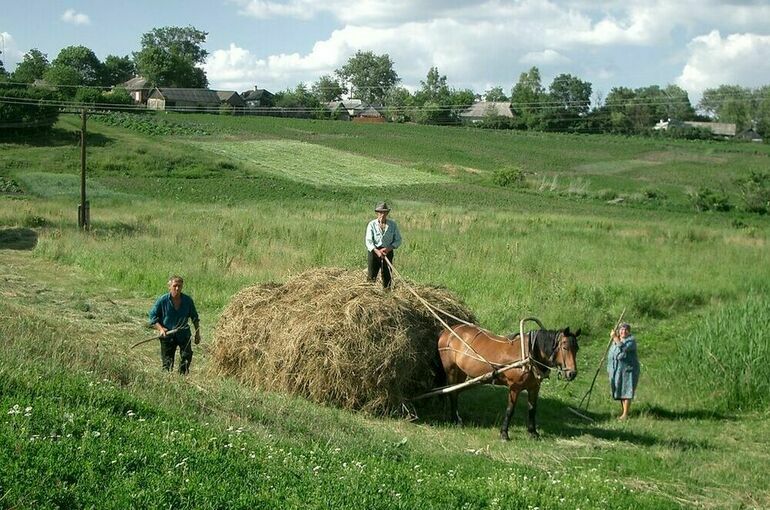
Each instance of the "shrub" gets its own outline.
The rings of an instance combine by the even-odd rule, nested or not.
[[[770,174],[764,172],[752,171],[748,178],[736,181],[743,201],[744,201],[746,211],[762,214],[767,214],[770,210]]]
[[[495,171],[493,175],[493,183],[502,187],[525,187],[526,183],[525,176],[521,169],[514,167],[506,167]]]
[[[49,90],[28,88],[12,85],[0,84],[0,94],[8,98],[0,104],[0,135],[12,134],[16,132],[45,131],[50,130],[58,119],[59,111],[57,106],[48,104],[44,101],[52,101],[58,99],[56,93]]]
[[[733,206],[729,201],[727,194],[722,191],[718,192],[706,187],[702,187],[696,192],[691,195],[691,199],[696,210],[701,211],[711,211],[726,212],[731,210]]]

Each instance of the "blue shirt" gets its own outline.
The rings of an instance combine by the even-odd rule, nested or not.
[[[150,326],[159,323],[168,330],[174,329],[187,323],[188,318],[194,322],[198,321],[199,317],[192,298],[185,294],[181,293],[181,304],[178,310],[174,308],[170,293],[167,293],[157,299],[149,313],[149,318]],[[182,336],[190,337],[190,329],[179,331]]]
[[[378,219],[374,219],[367,226],[365,237],[365,242],[367,251],[371,251],[377,248],[388,248],[397,249],[401,244],[402,240],[396,222],[386,218],[386,225],[384,229],[380,228],[380,223]]]

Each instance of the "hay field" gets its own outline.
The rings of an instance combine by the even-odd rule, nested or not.
[[[199,149],[185,136],[155,138],[95,123],[89,178],[94,184],[91,233],[79,233],[75,226],[77,148],[72,142],[77,120],[64,118],[51,144],[1,144],[0,175],[22,191],[0,197],[0,263],[0,417],[1,502],[16,507],[99,506],[107,498],[118,507],[177,506],[223,507],[446,508],[588,508],[769,507],[770,486],[760,467],[768,462],[768,405],[753,390],[761,391],[764,325],[750,319],[768,308],[770,268],[767,264],[768,218],[739,211],[696,213],[683,196],[660,201],[610,204],[596,196],[553,190],[499,188],[486,180],[497,164],[522,164],[566,176],[578,164],[634,159],[672,149],[649,140],[536,136],[405,126],[365,127],[271,119],[212,119],[224,131],[195,142],[274,139],[296,140],[412,169],[475,168],[481,173],[460,172],[447,183],[380,187],[340,186],[329,189],[255,170],[236,158]],[[416,423],[347,411],[282,392],[257,390],[233,377],[215,374],[213,343],[223,311],[241,290],[274,282],[280,286],[307,270],[331,267],[363,271],[363,230],[375,201],[389,200],[406,239],[395,260],[400,271],[418,285],[445,287],[485,326],[501,334],[515,330],[522,315],[536,315],[551,327],[582,327],[578,380],[568,385],[553,378],[543,385],[538,415],[543,441],[530,442],[522,425],[526,407],[516,409],[510,444],[496,440],[506,396],[502,388],[477,388],[460,398],[466,428],[456,429],[445,423],[440,402],[421,404]],[[128,346],[146,336],[145,314],[171,272],[182,272],[203,316],[204,342],[196,349],[190,378],[159,373],[157,345],[131,351]],[[643,375],[631,422],[618,423],[600,372],[591,407],[596,423],[583,422],[565,410],[585,393],[606,345],[606,332],[624,306],[639,336]],[[688,177],[694,185],[719,172],[727,185],[765,156],[719,144],[704,147],[724,155]],[[602,181],[618,190],[636,188],[644,167]],[[750,369],[710,387],[713,374],[749,364]],[[726,356],[753,348],[758,356],[713,361],[708,352]],[[692,155],[703,147],[681,143],[673,147]],[[657,178],[665,181],[666,164],[655,166]],[[308,157],[305,164],[322,173],[318,161]]]

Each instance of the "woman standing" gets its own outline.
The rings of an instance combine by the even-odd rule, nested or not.
[[[631,333],[631,326],[627,323],[622,323],[618,331],[611,331],[612,342],[608,354],[607,370],[613,399],[621,401],[621,414],[618,419],[623,420],[628,418],[631,401],[634,397],[640,373],[640,366],[637,354],[637,346],[635,338]]]
[[[368,223],[365,235],[365,243],[368,253],[368,277],[372,282],[376,281],[378,273],[382,270],[382,280],[384,288],[389,289],[391,284],[391,274],[389,265],[383,260],[386,259],[392,263],[394,259],[394,250],[401,245],[402,239],[396,222],[388,218],[390,209],[385,201],[376,205],[375,210],[377,218]]]

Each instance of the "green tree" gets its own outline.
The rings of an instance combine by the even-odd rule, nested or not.
[[[541,82],[541,78],[540,73],[537,67],[532,67],[529,71],[520,74],[518,82],[514,85],[511,95],[511,103],[515,118],[514,122],[516,127],[523,129],[538,129],[541,127],[544,104],[547,100],[546,94]]]
[[[754,117],[755,121],[755,129],[762,137],[766,138],[770,137],[770,85],[767,85],[754,91],[754,104],[756,105],[756,109]]]
[[[349,59],[345,65],[335,71],[341,82],[349,85],[347,88],[352,96],[370,103],[383,104],[388,91],[401,80],[393,68],[393,63],[388,54],[377,55],[370,51],[357,51],[355,55]]]
[[[114,86],[125,82],[134,77],[136,73],[134,62],[129,55],[121,57],[113,55],[108,55],[103,64],[102,80],[101,81],[103,85]]]
[[[34,48],[24,55],[22,62],[19,63],[12,74],[12,81],[23,83],[32,83],[37,79],[42,79],[45,72],[50,65],[46,55]]]
[[[204,62],[208,52],[201,47],[205,41],[208,34],[189,25],[188,27],[171,27],[155,28],[142,36],[141,42],[142,50],[133,54],[136,70],[154,86],[205,88],[208,84],[205,72],[197,66]]]
[[[345,91],[338,81],[329,75],[323,75],[311,86],[312,94],[321,102],[326,103],[339,100]]]
[[[45,81],[51,84],[62,86],[59,90],[60,95],[72,98],[75,94],[78,86],[82,85],[82,75],[74,68],[60,63],[55,65],[51,65],[46,71],[43,77]]]
[[[4,67],[2,60],[0,60],[0,80],[5,80],[8,78],[9,74]]]
[[[491,88],[485,92],[484,96],[486,101],[493,102],[505,102],[509,100],[503,91],[502,87],[497,86]]]
[[[62,69],[67,68],[74,70],[78,77],[74,85],[80,85],[91,86],[98,85],[102,77],[102,64],[91,49],[83,46],[69,46],[62,49],[57,56],[51,63],[51,67],[50,71],[56,68]],[[44,79],[54,84],[63,84],[72,85],[71,81],[72,73],[64,71],[57,71],[50,75],[46,74]],[[66,76],[66,82],[54,81],[61,76]]]
[[[441,75],[436,67],[431,67],[426,77],[426,81],[421,81],[421,88],[415,94],[415,104],[419,107],[418,114],[414,117],[417,122],[429,124],[448,124],[453,122],[452,115],[451,93],[447,83],[447,79],[445,75]]]
[[[720,122],[735,123],[738,131],[751,127],[752,115],[752,106],[753,96],[751,90],[747,88],[735,85],[721,85],[714,89],[708,89],[704,91],[699,107]]]
[[[590,100],[592,88],[591,84],[569,74],[562,74],[554,78],[549,88],[547,113],[545,123],[546,129],[554,131],[576,131],[580,129],[580,119],[590,111]]]
[[[384,104],[385,108],[385,114],[388,119],[393,122],[406,122],[414,120],[414,97],[407,88],[394,86],[387,93]]]

